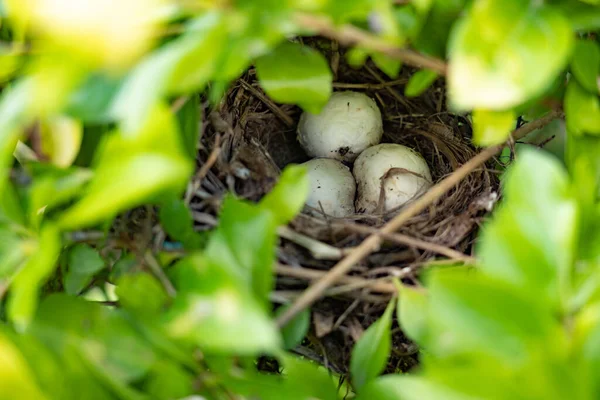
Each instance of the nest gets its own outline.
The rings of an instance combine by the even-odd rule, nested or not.
[[[312,307],[313,324],[308,339],[294,351],[319,362],[340,373],[347,372],[352,347],[357,338],[381,315],[394,290],[389,278],[398,277],[408,284],[419,285],[418,276],[422,267],[468,260],[476,230],[486,213],[494,203],[498,189],[498,179],[491,169],[485,166],[475,171],[422,213],[411,218],[396,234],[386,236],[384,245],[352,270],[342,281],[325,293],[325,297]],[[253,70],[249,69],[229,90],[222,102],[214,109],[204,108],[202,145],[198,155],[199,169],[195,177],[198,186],[190,205],[198,230],[211,230],[217,224],[221,199],[229,190],[242,198],[257,201],[273,187],[281,170],[288,164],[305,162],[309,159],[296,139],[296,126],[302,111],[296,106],[276,104],[266,96],[258,84]],[[334,90],[352,90],[364,92],[377,101],[384,120],[384,142],[403,144],[420,152],[430,167],[434,182],[439,181],[475,155],[477,150],[471,145],[471,126],[465,117],[445,111],[445,87],[440,80],[418,98],[407,98],[403,95],[404,87],[413,71],[405,68],[398,79],[390,80],[370,62],[360,69],[354,69],[340,61],[345,57],[328,45],[319,49],[329,58],[335,78]],[[378,215],[359,214],[346,219],[316,218],[303,213],[279,232],[281,237],[278,252],[277,285],[272,297],[274,302],[286,302],[299,295],[311,281],[321,276],[354,247],[393,217],[396,212]],[[416,348],[397,327],[394,331],[393,353],[387,371],[408,370],[418,363]]]

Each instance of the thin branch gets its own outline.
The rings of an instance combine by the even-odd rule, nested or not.
[[[148,250],[144,255],[144,259],[145,263],[151,271],[161,283],[170,297],[176,297],[176,289],[170,281],[164,272],[162,266],[158,262],[150,250]]]
[[[369,236],[349,254],[328,271],[328,273],[310,286],[298,297],[286,311],[277,318],[277,324],[282,327],[287,323],[298,313],[315,302],[325,291],[342,277],[356,264],[373,252],[379,249],[384,237],[378,232]],[[417,199],[381,228],[380,232],[384,234],[390,234],[395,232],[412,217],[424,210],[453,188],[474,170],[483,164],[503,149],[506,144],[501,144],[483,150],[448,176],[429,189],[424,195]],[[522,126],[513,132],[512,136],[514,140],[520,139],[531,132],[544,126],[555,119],[561,116],[562,112],[552,111],[544,117]]]
[[[185,195],[184,202],[187,204],[189,204],[195,193],[200,187],[204,178],[208,172],[216,162],[221,151],[220,144],[221,138],[219,134],[216,134],[215,140],[213,148],[206,161],[200,168],[193,178],[191,182]]]
[[[282,111],[271,99],[242,79],[239,80],[239,81],[245,89],[249,91],[256,97],[260,100],[278,117],[289,127],[293,127],[294,123],[293,119]]]
[[[357,45],[361,47],[380,52],[392,58],[400,60],[409,65],[417,67],[430,69],[442,75],[446,75],[447,71],[447,66],[444,61],[415,52],[411,50],[398,48],[384,41],[380,38],[370,33],[356,27],[348,24],[336,27],[329,18],[301,13],[296,13],[294,20],[298,25],[308,30],[337,41],[342,44],[347,45]]]
[[[338,260],[342,258],[354,248],[347,248],[341,249],[327,244],[310,237],[294,231],[285,225],[278,228],[278,235],[308,250],[315,259],[322,260]]]

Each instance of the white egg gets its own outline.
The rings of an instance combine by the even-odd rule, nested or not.
[[[300,142],[307,154],[313,157],[323,157],[336,159],[342,161],[353,161],[365,149],[378,143],[381,139],[383,132],[381,113],[374,100],[363,93],[348,91],[334,93],[326,105],[319,114],[303,113],[298,126],[298,137]]]
[[[368,213],[389,211],[401,206],[423,194],[432,184],[431,174],[427,163],[419,153],[405,146],[397,144],[380,144],[366,149],[356,160],[353,171],[357,184],[358,194],[356,204],[356,211]]]
[[[334,217],[345,217],[355,213],[354,203],[356,188],[356,184],[350,169],[340,162],[336,160],[325,158],[317,158],[302,164],[307,168],[310,187],[308,198],[305,204],[310,207],[309,214],[316,216],[323,216],[321,209],[328,215]]]

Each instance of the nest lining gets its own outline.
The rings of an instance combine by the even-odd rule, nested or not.
[[[337,372],[346,372],[353,343],[367,327],[379,317],[389,300],[392,288],[388,278],[395,276],[418,285],[418,273],[422,266],[434,263],[454,263],[471,250],[474,232],[495,200],[499,182],[492,170],[484,166],[472,173],[453,189],[422,213],[411,218],[396,235],[389,236],[381,249],[353,268],[351,275],[327,292],[325,298],[313,306],[313,326],[306,342],[295,351],[321,362]],[[297,106],[274,104],[261,89],[251,68],[231,87],[223,101],[214,109],[204,108],[202,146],[198,154],[199,170],[196,176],[198,186],[190,205],[198,230],[210,230],[217,224],[221,198],[231,190],[242,198],[257,201],[272,188],[285,165],[310,160],[296,140],[296,126],[302,111]],[[440,81],[418,98],[403,97],[404,86],[413,71],[404,68],[399,78],[390,80],[370,62],[360,69],[355,69],[343,63],[339,64],[340,55],[329,46],[320,49],[330,59],[335,78],[334,90],[352,90],[364,92],[374,99],[380,108],[384,122],[383,142],[403,144],[421,153],[429,165],[434,183],[451,173],[477,153],[471,143],[471,130],[468,119],[445,111],[445,88]],[[277,254],[279,263],[277,289],[273,295],[275,303],[293,299],[314,279],[320,276],[340,258],[396,214],[397,210],[389,213],[374,215],[357,214],[349,218],[317,218],[303,213],[280,231],[281,240]],[[394,351],[387,370],[407,370],[416,364],[415,348],[399,329],[394,329]],[[452,258],[440,261],[440,255]]]

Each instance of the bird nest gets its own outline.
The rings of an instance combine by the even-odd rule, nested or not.
[[[378,319],[395,289],[390,279],[396,277],[409,284],[419,285],[418,276],[423,267],[469,261],[476,230],[496,199],[498,179],[490,168],[483,166],[470,174],[457,185],[418,215],[411,217],[396,233],[385,235],[383,245],[357,265],[312,307],[312,326],[306,341],[294,351],[320,362],[337,372],[347,372],[352,346],[368,326]],[[190,205],[198,230],[211,230],[217,224],[221,200],[228,191],[251,201],[258,201],[274,186],[282,169],[290,163],[299,163],[310,160],[296,139],[296,127],[302,111],[296,106],[276,104],[260,89],[254,70],[250,69],[234,83],[218,107],[204,107],[203,137],[198,155],[199,169],[195,176],[197,189]],[[328,58],[335,76],[334,90],[352,90],[366,93],[376,101],[381,110],[384,124],[383,142],[402,144],[420,152],[428,163],[435,184],[477,154],[471,143],[471,127],[467,118],[446,111],[444,83],[440,79],[420,97],[408,98],[403,95],[404,87],[413,72],[406,67],[397,79],[390,80],[371,63],[357,70],[339,61],[344,59],[342,52],[328,48],[320,49]],[[396,212],[375,215],[357,214],[348,218],[338,219],[300,214],[290,224],[279,231],[281,237],[277,254],[277,286],[271,297],[276,304],[294,300],[313,281],[322,276],[339,260],[396,214]],[[417,364],[417,348],[397,329],[393,329],[394,344],[388,370],[407,370]]]

